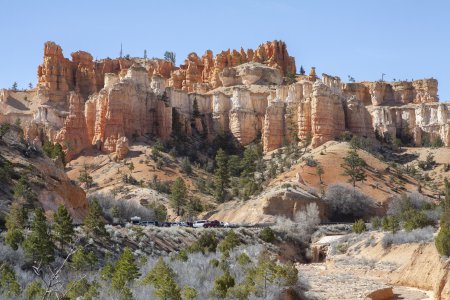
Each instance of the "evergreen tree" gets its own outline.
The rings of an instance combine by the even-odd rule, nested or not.
[[[18,87],[18,83],[16,82],[14,82],[12,86],[12,90],[15,91],[17,91]]]
[[[166,51],[164,54],[164,59],[170,61],[175,65],[176,61],[176,54],[174,52]]]
[[[145,48],[144,53],[144,59],[147,59],[147,51]]]
[[[200,117],[200,113],[197,99],[195,98],[194,97],[193,104],[193,114],[192,114],[194,118],[196,118]]]
[[[24,209],[22,205],[17,202],[13,202],[11,206],[10,211],[6,219],[6,225],[7,231],[5,239],[6,244],[10,246],[13,250],[17,250],[19,245],[23,242],[24,238],[23,233],[23,229],[25,225],[26,218],[26,214]]]
[[[214,279],[214,287],[212,293],[212,295],[216,296],[219,298],[225,298],[229,289],[235,286],[235,280],[231,275],[229,271],[226,271],[221,275]]]
[[[82,171],[81,171],[79,176],[78,179],[81,183],[85,183],[86,188],[90,188],[91,187],[93,183],[93,179],[91,175],[90,177],[87,167],[87,166],[85,163]]]
[[[161,299],[181,300],[181,291],[175,281],[176,274],[164,261],[162,258],[159,258],[156,264],[150,272],[146,275],[142,281],[143,284],[151,284],[154,288],[154,292],[155,296]]]
[[[118,291],[122,291],[126,286],[128,284],[132,282],[140,276],[138,267],[136,265],[134,257],[130,248],[126,247],[119,258],[114,269],[115,269],[112,278],[112,287]]]
[[[65,244],[70,244],[73,240],[74,234],[73,221],[69,213],[64,205],[60,205],[57,210],[54,216],[53,235],[55,239],[59,244],[61,250],[63,250]]]
[[[441,203],[442,209],[443,211],[441,217],[441,226],[450,226],[450,183],[446,178],[444,183],[445,191],[444,193],[445,197],[443,201]]]
[[[130,171],[131,174],[135,168],[133,162],[130,162],[128,165],[128,167]]]
[[[303,75],[305,75],[306,72],[305,71],[302,65],[300,69],[300,74]]]
[[[9,265],[3,264],[4,265],[0,265],[0,292],[9,299],[19,296],[21,292],[21,288],[19,283],[17,282],[14,270]]]
[[[97,199],[94,198],[89,204],[88,213],[84,220],[83,219],[84,226],[83,226],[86,232],[93,235],[99,237],[108,235],[104,226],[105,224],[103,220],[102,211],[102,210],[97,200]]]
[[[183,299],[188,300],[195,300],[197,297],[197,290],[195,288],[188,286],[184,286],[183,289]]]
[[[25,289],[25,299],[28,300],[33,300],[42,299],[45,293],[45,289],[42,286],[41,282],[36,280],[27,285]]]
[[[181,210],[181,209],[187,201],[187,189],[185,184],[182,178],[178,177],[172,185],[171,189],[170,200],[171,206],[176,210],[177,214],[177,216],[180,216]]]
[[[47,264],[54,261],[54,245],[52,241],[49,228],[46,222],[46,218],[42,209],[38,208],[36,210],[35,208],[34,219],[31,227],[31,231],[27,238],[24,242],[24,249],[27,256],[31,258],[35,261],[39,263]]]
[[[215,159],[216,165],[214,181],[215,191],[215,196],[218,201],[223,201],[225,197],[226,193],[226,189],[229,185],[228,159],[224,151],[220,148],[217,152]]]
[[[324,170],[321,164],[319,162],[316,166],[316,172],[319,178],[320,184],[322,184],[323,183],[322,178],[323,173],[324,175]]]
[[[360,158],[356,150],[354,149],[348,151],[347,155],[344,158],[344,162],[341,166],[345,169],[343,175],[350,176],[348,182],[353,184],[354,189],[356,186],[356,182],[361,181],[366,181],[366,176],[363,168],[367,165],[364,160]]]
[[[74,253],[71,258],[71,264],[70,264],[72,268],[78,271],[85,271],[94,269],[94,265],[95,267],[98,263],[98,260],[96,256],[92,251],[88,252],[84,251],[83,247],[79,246]]]

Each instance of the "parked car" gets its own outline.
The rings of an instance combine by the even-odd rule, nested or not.
[[[227,222],[223,222],[221,221],[220,223],[221,227],[226,227],[226,228],[230,227],[230,224]]]
[[[162,222],[160,226],[163,227],[171,227],[172,225],[172,223],[170,222]]]
[[[198,220],[194,222],[193,225],[194,228],[198,228],[205,227],[204,225],[209,221],[203,220]]]
[[[211,221],[210,221],[204,224],[204,227],[207,228],[217,227],[221,227],[221,225],[219,221],[215,220]]]
[[[159,222],[157,221],[142,221],[140,224],[140,225],[145,226],[159,226]]]
[[[141,223],[141,217],[135,216],[133,217],[131,217],[130,220],[132,224],[137,225]]]

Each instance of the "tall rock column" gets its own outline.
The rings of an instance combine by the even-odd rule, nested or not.
[[[285,108],[285,103],[276,98],[275,101],[271,101],[268,106],[266,110],[262,135],[263,147],[264,152],[268,152],[277,149],[283,145],[283,140],[285,136],[285,126],[284,122]]]
[[[85,116],[84,115],[84,102],[79,94],[72,92],[71,91],[69,99],[70,106],[69,107],[69,116],[65,119],[63,128],[59,131],[56,137],[56,141],[61,144],[66,155],[67,161],[71,160],[75,155],[79,153],[90,145],[88,138]]]
[[[326,85],[317,80],[313,87],[313,93],[311,109],[312,140],[311,147],[317,147],[328,141],[338,138],[345,129],[345,116],[342,101],[339,95],[331,93],[331,89]]]

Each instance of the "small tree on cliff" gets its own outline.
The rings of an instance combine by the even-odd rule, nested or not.
[[[89,175],[87,166],[88,165],[84,164],[83,169],[80,173],[78,179],[80,182],[85,184],[86,188],[90,188],[91,187],[93,183],[93,179],[92,176]]]
[[[59,242],[59,246],[62,251],[65,244],[69,244],[73,241],[74,231],[73,225],[73,221],[69,213],[64,205],[60,205],[57,210],[54,216],[53,234],[55,238],[55,240]]]
[[[321,164],[319,162],[316,166],[316,172],[319,178],[320,184],[322,184],[323,183],[322,178],[323,173],[324,175],[324,170]]]
[[[47,264],[54,261],[54,245],[51,238],[49,227],[47,226],[46,219],[44,212],[41,208],[35,209],[34,220],[31,227],[31,232],[28,236],[24,243],[24,249],[27,256],[28,256],[38,263]]]
[[[18,87],[18,83],[16,82],[14,82],[12,86],[12,90],[15,91],[17,91]]]
[[[177,216],[179,216],[181,212],[181,208],[183,207],[186,202],[187,194],[187,189],[185,184],[182,178],[180,177],[176,179],[171,188],[170,202],[172,207],[176,210],[177,214]]]
[[[164,59],[170,61],[175,65],[176,61],[176,55],[175,53],[170,51],[166,51],[164,54]]]
[[[225,152],[220,148],[217,153],[215,158],[216,162],[215,177],[214,176],[215,188],[215,196],[217,200],[222,201],[225,199],[226,189],[229,185],[228,159]]]
[[[347,154],[344,158],[344,163],[340,165],[345,169],[343,175],[349,176],[348,182],[353,184],[354,189],[356,186],[356,182],[361,181],[366,181],[366,176],[363,168],[367,165],[364,160],[360,158],[356,150],[352,149]]]
[[[301,75],[305,75],[306,72],[305,71],[303,67],[304,66],[301,66],[299,74],[300,72]]]
[[[200,113],[197,99],[195,98],[194,97],[193,104],[193,117],[196,118],[200,117]]]
[[[83,227],[87,233],[89,233],[93,235],[94,236],[106,236],[107,234],[104,224],[103,218],[102,215],[102,210],[99,204],[97,199],[94,198],[89,204],[88,213],[84,220],[83,221]]]

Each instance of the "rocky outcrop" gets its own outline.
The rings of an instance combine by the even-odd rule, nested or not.
[[[88,138],[86,122],[84,112],[84,102],[79,94],[71,91],[69,102],[70,103],[69,110],[69,115],[65,119],[63,127],[56,135],[55,141],[61,144],[65,153],[67,161],[70,161],[74,156],[90,146],[90,142]]]
[[[421,103],[425,103],[438,102],[437,90],[438,84],[437,80],[433,79],[421,79],[423,80],[409,81],[387,82],[382,81],[370,82],[363,82],[343,84],[342,89],[344,94],[348,96],[354,96],[366,105],[372,105],[376,106],[385,105],[402,105],[412,103],[420,104]]]
[[[280,70],[276,68],[268,67],[259,63],[246,63],[236,67],[228,68],[224,68],[222,72],[218,75],[224,87],[239,85],[249,85],[256,84],[263,85],[272,84],[277,85],[281,84],[282,80],[282,74]]]
[[[373,122],[373,130],[383,136],[389,133],[391,137],[402,135],[409,135],[412,140],[417,146],[421,146],[427,138],[429,141],[439,137],[446,146],[450,146],[450,127],[449,112],[450,108],[448,104],[444,103],[428,103],[426,104],[411,104],[403,106],[393,106],[395,107],[379,106],[369,107]]]
[[[329,87],[319,81],[317,81],[313,86],[313,92],[311,102],[311,128],[312,140],[311,144],[313,148],[321,145],[326,142],[340,137],[341,133],[345,131],[345,120],[344,109],[342,99],[339,95],[333,93]]]
[[[73,183],[67,176],[62,168],[58,167],[50,158],[37,151],[35,147],[31,147],[19,142],[22,132],[18,127],[13,125],[4,135],[0,144],[0,160],[3,164],[7,160],[14,165],[14,170],[16,174],[23,174],[26,179],[27,185],[35,196],[37,201],[34,205],[39,205],[47,211],[56,211],[59,205],[64,205],[77,223],[81,222],[87,210],[87,206],[86,195],[82,188]],[[6,214],[8,205],[14,200],[13,188],[19,177],[14,177],[10,180],[0,180],[0,213]]]
[[[177,130],[186,135],[200,134],[210,141],[218,134],[229,133],[244,146],[251,143],[261,134],[264,151],[272,151],[287,143],[294,143],[300,140],[312,140],[311,146],[316,147],[330,140],[338,138],[346,131],[358,136],[374,139],[376,134],[396,136],[407,133],[418,146],[428,140],[440,138],[446,146],[450,144],[449,105],[437,103],[437,81],[433,79],[393,82],[374,82],[342,83],[339,77],[325,74],[318,78],[314,66],[308,76],[289,76],[295,73],[295,61],[288,54],[285,43],[277,40],[260,45],[255,51],[248,49],[222,51],[214,57],[210,49],[201,57],[192,52],[178,68],[169,60],[138,58],[120,58],[95,61],[89,53],[81,51],[72,53],[71,60],[64,58],[61,47],[52,42],[45,43],[43,64],[38,68],[38,86],[34,91],[26,93],[2,90],[0,94],[1,121],[13,122],[18,117],[28,123],[24,126],[25,136],[34,142],[48,140],[61,143],[69,159],[84,149],[94,146],[107,153],[115,153],[118,158],[126,156],[128,142],[134,137],[142,135],[152,135],[163,140],[170,138],[173,123],[177,124]],[[287,76],[295,83],[283,85],[283,77]],[[194,112],[194,102],[199,110]]]
[[[211,50],[206,51],[201,59],[194,53],[190,53],[185,61],[178,70],[173,71],[169,82],[169,86],[189,92],[198,91],[202,89],[206,91],[212,88],[235,85],[235,77],[239,77],[236,81],[245,84],[251,84],[261,79],[262,76],[268,76],[265,80],[278,84],[282,81],[277,71],[272,74],[265,72],[261,72],[254,64],[238,70],[234,69],[229,69],[250,62],[256,62],[278,70],[282,76],[296,73],[295,59],[288,54],[286,44],[281,41],[273,41],[260,45],[254,52],[251,48],[246,51],[242,48],[238,51],[229,49],[218,54],[214,58]],[[236,76],[237,72],[242,72],[241,75]]]

